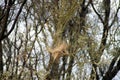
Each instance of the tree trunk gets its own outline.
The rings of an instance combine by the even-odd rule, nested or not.
[[[95,7],[93,5],[92,1],[91,4],[95,12],[97,14],[101,21],[102,21],[103,24],[103,34],[102,35],[100,46],[97,52],[95,52],[96,54],[95,55],[97,55],[97,56],[91,56],[91,58],[93,58],[94,62],[92,63],[93,64],[93,68],[95,71],[94,72],[96,72],[96,74],[95,73],[92,73],[91,78],[92,79],[92,75],[96,75],[95,77],[96,77],[96,79],[99,79],[99,76],[97,76],[97,69],[96,69],[96,66],[94,66],[94,62],[97,63],[100,61],[101,57],[105,49],[107,43],[108,32],[109,32],[110,26],[109,26],[109,16],[110,16],[110,0],[103,0],[103,4],[104,4],[104,10],[105,10],[105,13],[104,13],[105,17],[104,17],[104,21],[101,16],[99,15],[99,13],[95,10]],[[108,78],[107,80],[109,80]],[[97,78],[98,77],[98,78]]]

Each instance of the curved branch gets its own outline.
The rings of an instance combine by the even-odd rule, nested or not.
[[[115,14],[114,18],[109,27],[110,29],[111,27],[114,23],[115,21],[120,8],[119,6]]]
[[[101,16],[97,11],[94,6],[92,0],[90,2],[90,3],[93,9],[97,15],[99,19],[100,19],[103,24],[104,24],[104,22]]]

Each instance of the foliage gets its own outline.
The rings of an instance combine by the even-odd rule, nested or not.
[[[120,48],[119,44],[120,42],[120,22],[120,18],[119,14],[120,4],[119,0],[113,1],[115,0],[2,0],[0,3],[0,66],[0,79],[3,80],[47,80],[51,79],[60,80],[99,80],[103,79],[104,80],[110,80],[118,76],[117,74],[120,69],[120,54],[119,56]]]

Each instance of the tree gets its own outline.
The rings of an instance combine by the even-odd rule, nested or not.
[[[16,16],[15,17],[14,13],[16,10],[15,9],[15,5],[14,7],[12,6],[16,3],[14,2],[19,2],[15,0],[4,0],[4,4],[2,8],[2,6],[0,6],[0,17],[1,15],[0,20],[0,25],[1,23],[0,28],[1,29],[0,36],[0,66],[1,64],[0,69],[0,75],[2,75],[3,71],[3,65],[4,67],[3,63],[3,59],[2,56],[3,58],[2,44],[2,40],[9,36],[9,35],[13,30],[17,21],[20,14],[23,8],[23,7],[27,0],[23,0],[25,1],[21,2],[21,6],[19,7],[20,9],[18,11]],[[8,26],[11,22],[12,20],[13,22],[11,26],[11,29],[9,31],[7,30]]]
[[[120,76],[117,74],[120,69],[119,51],[120,51],[119,44],[119,37],[120,31],[119,24],[119,0],[114,1],[114,0],[74,0],[22,0],[18,1],[18,0],[5,0],[0,2],[1,3],[6,3],[1,5],[0,14],[1,15],[0,20],[1,31],[0,38],[1,43],[0,48],[1,53],[0,56],[0,63],[1,79],[29,80],[36,80],[34,79],[43,80],[53,80],[51,79],[60,80],[72,80],[70,79],[79,80],[101,80],[99,79],[106,80],[112,80],[116,76]],[[4,7],[8,5],[12,7]]]

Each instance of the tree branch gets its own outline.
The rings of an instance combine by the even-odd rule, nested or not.
[[[4,35],[2,39],[0,39],[0,41],[4,39],[8,36],[9,36],[11,32],[12,32],[15,27],[15,25],[21,12],[25,3],[28,1],[26,0],[24,0],[24,1],[21,6],[15,19],[13,23],[12,27],[9,32],[5,35]]]
[[[110,67],[111,67],[111,69],[109,68],[109,70],[106,72],[105,76],[103,76],[103,80],[112,80],[115,77],[119,70],[120,70],[120,58],[119,61],[117,62],[117,65],[114,67],[115,61],[117,60],[116,58],[113,59],[112,63],[111,63]],[[114,68],[113,67],[114,67]],[[110,71],[109,70],[110,70]]]
[[[97,11],[94,6],[92,0],[90,2],[90,3],[93,9],[97,15],[99,19],[100,19],[103,24],[104,24],[104,22],[101,16]]]
[[[111,28],[111,27],[114,23],[115,21],[120,8],[120,7],[118,7],[113,20],[110,25],[109,28]]]

